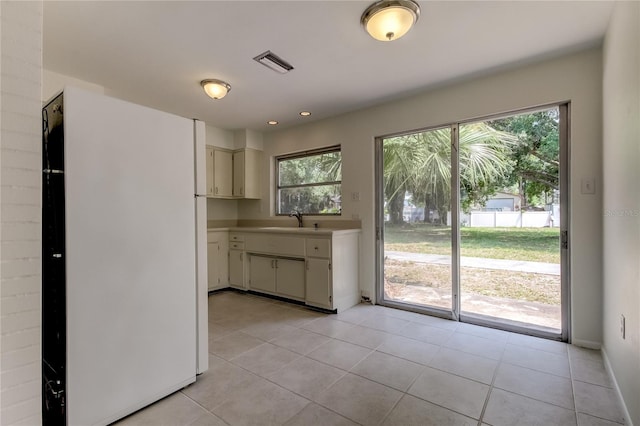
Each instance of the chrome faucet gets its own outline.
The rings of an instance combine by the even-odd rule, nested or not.
[[[297,219],[298,223],[298,227],[301,228],[303,227],[302,215],[303,214],[296,210],[293,210],[289,215],[289,217],[294,217]]]

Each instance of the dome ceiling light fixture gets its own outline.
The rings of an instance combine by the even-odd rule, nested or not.
[[[231,86],[227,83],[221,80],[215,79],[207,79],[201,81],[201,85],[208,96],[214,99],[220,99],[224,98],[231,89]]]
[[[417,21],[420,15],[420,8],[418,4],[411,0],[381,0],[369,6],[364,12],[361,18],[361,24],[370,35],[375,39],[381,41],[391,41],[399,39],[406,34]]]

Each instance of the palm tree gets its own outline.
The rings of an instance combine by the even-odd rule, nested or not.
[[[389,139],[384,141],[383,159],[384,165],[383,175],[384,179],[384,191],[387,202],[391,222],[397,224],[403,222],[403,212],[405,196],[408,188],[412,188],[414,184],[413,165],[417,163],[415,156],[416,152],[417,140],[412,134],[408,136]]]
[[[424,203],[424,220],[428,222],[430,211],[438,211],[438,222],[443,223],[450,208],[451,180],[451,128],[438,129],[391,138],[384,141],[384,162],[385,194],[391,222],[395,224],[403,222],[402,214],[406,192],[410,193],[414,201]],[[494,186],[510,173],[512,166],[509,156],[513,145],[517,142],[517,138],[509,133],[496,130],[483,122],[460,125],[459,156],[461,186],[469,191],[480,187],[485,188]]]

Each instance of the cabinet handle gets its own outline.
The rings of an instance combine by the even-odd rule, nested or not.
[[[276,268],[274,266],[275,260],[273,260],[272,259],[271,264],[272,269]]]
[[[315,249],[313,250],[316,250],[317,252],[318,248],[317,246],[313,248]]]

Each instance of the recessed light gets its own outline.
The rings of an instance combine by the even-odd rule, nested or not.
[[[311,114],[311,112],[307,111],[302,111],[298,114],[301,116],[305,116],[304,117],[312,115]]]
[[[278,123],[278,121],[272,120],[271,120],[267,122],[267,124],[272,125],[277,125]]]

